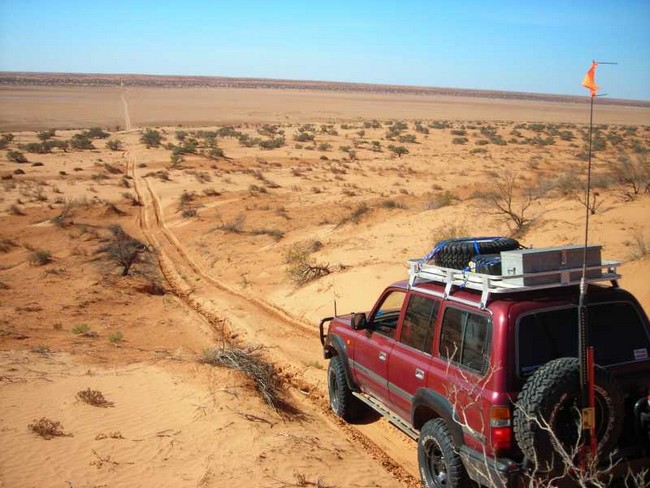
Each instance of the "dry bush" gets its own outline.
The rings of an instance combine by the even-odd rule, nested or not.
[[[122,276],[127,276],[132,266],[146,261],[143,255],[148,250],[145,244],[129,235],[118,225],[114,225],[109,228],[112,235],[110,242],[100,247],[97,251],[99,253],[105,253],[109,259],[122,267]]]
[[[285,234],[283,230],[277,229],[259,228],[261,229],[253,229],[251,232],[255,235],[267,235],[271,236],[274,240],[278,241],[282,239]]]
[[[341,226],[351,222],[356,224],[360,221],[362,217],[370,211],[370,207],[364,202],[360,202],[350,215],[343,217],[336,226],[336,228],[341,227]]]
[[[34,250],[31,254],[29,260],[30,264],[33,265],[43,266],[52,262],[53,259],[50,251],[46,250]]]
[[[255,388],[267,404],[277,412],[291,413],[295,414],[296,410],[282,397],[280,378],[279,373],[273,365],[259,355],[260,348],[245,350],[230,346],[221,348],[209,348],[204,351],[198,362],[212,365],[221,366],[240,371],[253,381]]]
[[[93,406],[105,408],[114,406],[114,403],[106,400],[102,392],[97,390],[92,390],[91,388],[87,388],[87,389],[77,392],[76,397],[79,400],[85,403]]]
[[[64,432],[61,423],[57,421],[53,421],[44,417],[34,421],[30,425],[29,423],[28,428],[33,432],[47,440],[60,436],[71,436],[71,434]]]
[[[238,234],[243,232],[243,229],[246,218],[245,214],[239,213],[233,220],[226,222],[222,222],[218,227],[218,229],[227,232],[236,233]]]
[[[307,243],[297,243],[288,250],[285,260],[287,267],[287,272],[292,281],[299,286],[303,285],[327,275],[333,271],[328,264],[317,263],[310,258],[310,254],[315,250],[313,244]]]
[[[9,238],[1,238],[0,241],[0,253],[7,253],[14,248],[18,246],[16,242],[13,240]]]
[[[92,330],[88,324],[82,323],[83,324],[78,324],[74,326],[71,330],[72,333],[76,335],[80,335],[80,336],[93,338],[98,337],[98,333]]]

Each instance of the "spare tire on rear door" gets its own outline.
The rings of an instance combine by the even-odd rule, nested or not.
[[[521,247],[518,241],[514,239],[505,237],[467,237],[446,240],[438,242],[430,253],[425,256],[422,261],[427,262],[433,261],[436,265],[449,268],[458,269],[463,269],[467,268],[472,257],[477,255],[492,254],[498,254],[503,251],[517,250]]]
[[[580,404],[581,396],[579,362],[577,358],[558,358],[539,368],[526,382],[519,395],[514,416],[514,431],[519,447],[528,459],[532,461],[538,471],[562,472],[567,468],[561,459],[563,450],[571,459],[575,457],[581,427]],[[595,407],[595,421],[599,460],[606,461],[611,453],[615,449],[623,426],[624,415],[623,394],[610,373],[602,367],[596,366]]]

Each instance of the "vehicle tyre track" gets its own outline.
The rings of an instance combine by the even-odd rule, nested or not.
[[[174,292],[186,305],[206,319],[221,334],[236,334],[245,331],[257,342],[265,345],[273,363],[280,366],[279,370],[290,373],[283,378],[293,389],[310,392],[306,399],[318,410],[330,419],[334,419],[343,436],[351,442],[361,446],[370,456],[381,464],[400,484],[411,487],[420,486],[420,482],[372,440],[353,426],[344,423],[330,412],[326,393],[323,384],[315,384],[303,378],[301,364],[313,360],[314,341],[317,341],[315,328],[309,331],[306,325],[258,300],[254,300],[234,290],[208,275],[192,260],[174,235],[165,225],[160,201],[149,181],[138,176],[134,156],[127,152],[127,172],[133,179],[133,188],[141,204],[138,219],[139,227],[150,245],[155,249],[161,272]],[[212,288],[211,298],[202,298],[195,288],[188,283],[190,276],[199,277]],[[259,319],[260,314],[264,319],[264,326],[258,330],[246,323],[250,316]],[[292,351],[286,351],[275,339],[292,336]],[[248,311],[248,316],[242,319],[234,313],[239,310]],[[291,330],[286,331],[286,324],[291,325]],[[296,337],[296,332],[300,332],[300,337]],[[214,304],[228,305],[219,307]],[[396,431],[395,436],[402,435]],[[322,354],[319,347],[317,353]]]

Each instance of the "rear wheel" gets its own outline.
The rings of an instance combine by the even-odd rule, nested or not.
[[[349,422],[355,420],[359,415],[361,408],[361,402],[353,394],[347,382],[343,362],[340,356],[335,356],[331,358],[328,369],[328,389],[330,406],[333,412],[344,420]]]
[[[575,447],[579,442],[581,420],[580,407],[581,400],[579,366],[579,361],[575,358],[559,358],[548,363],[540,368],[528,379],[519,395],[513,423],[515,436],[522,451],[536,466],[539,470],[555,472],[565,469],[562,460],[562,450],[570,456],[574,453]],[[596,366],[595,373],[596,380],[595,391],[595,420],[599,459],[604,462],[615,448],[622,429],[624,412],[623,396],[613,377],[603,368]]]
[[[418,444],[418,459],[420,472],[424,485],[428,488],[464,488],[470,486],[469,478],[461,459],[454,446],[451,434],[444,420],[439,418],[427,421],[421,429]]]

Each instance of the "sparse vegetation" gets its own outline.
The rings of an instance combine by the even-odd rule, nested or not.
[[[41,417],[40,419],[34,421],[28,425],[29,430],[30,430],[41,437],[47,440],[53,439],[54,437],[69,436],[72,434],[65,433],[60,422],[51,420],[45,417]]]
[[[148,148],[159,147],[162,141],[162,137],[161,133],[157,130],[153,129],[146,129],[140,138],[140,142],[144,144]]]
[[[288,274],[291,279],[296,285],[301,286],[318,279],[331,273],[331,267],[327,264],[322,264],[315,261],[311,258],[311,253],[315,251],[315,247],[313,243],[309,242],[308,243],[302,242],[292,246],[287,253],[285,259]]]
[[[114,225],[109,228],[111,235],[110,241],[98,249],[97,253],[105,253],[110,260],[122,267],[122,276],[127,276],[133,265],[143,261],[143,254],[147,252],[147,245],[129,235],[118,225]]]
[[[107,400],[106,399],[101,391],[97,390],[92,390],[91,388],[87,388],[87,389],[77,392],[76,397],[79,400],[89,405],[105,408],[114,406],[114,403]]]
[[[8,161],[19,163],[27,163],[28,161],[27,157],[21,152],[16,150],[11,150],[6,153],[6,157]]]
[[[47,250],[33,250],[30,256],[29,261],[31,265],[43,266],[52,262],[53,258],[51,252]]]
[[[221,348],[212,348],[204,350],[199,362],[216,366],[221,366],[240,371],[253,381],[256,390],[270,407],[279,412],[291,410],[290,405],[282,398],[281,391],[280,377],[279,373],[272,364],[261,357],[259,348],[245,350],[233,347],[225,347]]]

